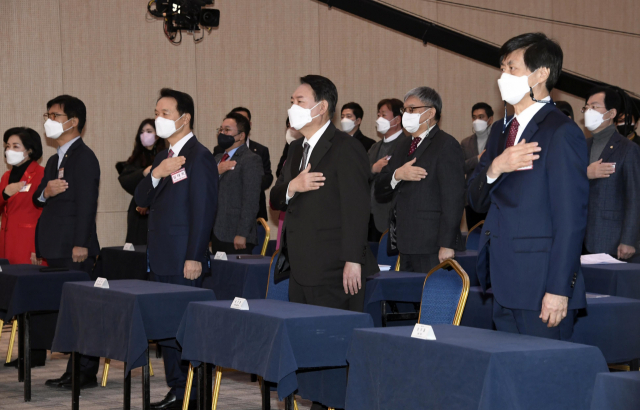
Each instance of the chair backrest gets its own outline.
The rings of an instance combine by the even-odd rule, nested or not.
[[[478,250],[480,237],[482,229],[481,228],[484,223],[484,220],[479,222],[470,229],[467,235],[466,242],[466,250]]]
[[[270,238],[270,229],[266,221],[262,218],[257,218],[257,246],[254,247],[252,254],[265,256]]]
[[[379,242],[377,261],[379,265],[389,265],[393,270],[399,261],[399,256],[388,256],[387,252],[388,230],[383,233],[381,238]]]
[[[289,279],[283,280],[276,284],[275,285],[274,279],[277,257],[279,253],[278,249],[274,254],[271,259],[269,271],[269,276],[267,288],[266,299],[278,300],[285,301],[289,301],[289,296],[288,292],[289,284]]]
[[[448,324],[459,325],[466,302],[470,284],[468,276],[456,261],[452,260],[446,260],[431,270],[427,275],[424,283],[418,323],[429,325],[440,324]]]

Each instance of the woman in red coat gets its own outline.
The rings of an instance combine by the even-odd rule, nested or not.
[[[42,209],[35,207],[32,201],[32,193],[39,186],[45,169],[36,162],[42,155],[42,146],[39,134],[32,129],[24,127],[16,127],[6,131],[3,139],[5,146],[5,157],[8,164],[13,167],[2,176],[0,183],[0,189],[2,193],[0,200],[0,211],[2,215],[0,230],[0,258],[7,258],[11,264],[40,264],[35,255],[35,231]]]

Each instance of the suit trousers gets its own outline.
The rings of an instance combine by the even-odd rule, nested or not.
[[[570,341],[572,337],[574,325],[577,315],[577,310],[569,310],[566,317],[562,320],[558,326],[550,328],[539,317],[541,311],[537,311],[518,309],[511,309],[501,306],[494,297],[493,304],[493,320],[497,330],[499,331],[522,334],[532,336],[565,341]]]
[[[346,294],[341,281],[335,285],[307,286],[300,285],[291,275],[289,282],[289,298],[290,302],[314,305],[351,311],[358,312],[363,312],[366,283],[366,278],[362,279],[361,288],[356,295]]]
[[[72,270],[84,271],[91,275],[96,260],[96,256],[89,256],[84,262],[73,262],[72,258],[48,259],[47,260],[49,267],[56,268],[65,268]],[[80,369],[82,373],[89,377],[96,376],[98,372],[100,358],[92,356],[80,355]],[[67,364],[66,373],[70,374],[72,370],[72,359],[70,356]],[[36,324],[32,322],[34,328]]]
[[[427,273],[436,266],[440,263],[438,253],[432,254],[400,254],[400,271],[410,272]]]
[[[185,392],[186,383],[188,372],[189,362],[181,360],[181,352],[174,338],[159,343],[162,347],[162,353],[167,384],[170,388],[170,393],[174,394],[178,400],[183,400]],[[189,280],[181,276],[175,275],[167,276],[156,275],[150,272],[150,280],[157,282],[196,287],[202,287],[203,275],[195,280]],[[193,387],[191,393],[191,400],[197,399],[197,383],[193,383]]]

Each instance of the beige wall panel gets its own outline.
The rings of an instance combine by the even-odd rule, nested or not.
[[[321,74],[331,79],[337,86],[339,97],[337,111],[334,121],[339,127],[340,109],[343,104],[354,101],[361,105],[365,112],[361,129],[364,134],[377,141],[379,138],[376,132],[377,102],[384,98],[397,98],[402,100],[406,92],[417,86],[428,85],[437,88],[436,82],[438,65],[436,48],[426,47],[419,41],[407,36],[397,33],[337,9],[329,9],[324,5],[320,5],[320,38]],[[435,7],[427,2],[419,1],[405,1],[403,5],[406,9],[418,10],[422,9],[422,14],[435,14]]]
[[[122,246],[125,244],[127,225],[127,212],[126,211],[110,212],[100,212],[97,214],[96,223],[100,244],[101,247],[112,246]]]
[[[106,1],[60,0],[64,92],[81,98],[87,106],[87,124],[84,133],[85,142],[94,150],[101,164],[101,186],[98,212],[126,211],[131,197],[118,184],[115,162],[125,160],[130,155],[136,130],[142,118],[152,117],[159,89],[166,86],[188,92],[196,99],[195,46],[191,37],[186,35],[181,46],[174,46],[164,37],[162,23],[158,20],[147,20],[145,0],[116,0]],[[112,231],[99,230],[99,239],[103,246],[120,244],[120,234],[114,236]]]
[[[58,11],[58,0],[42,0],[34,2],[19,0],[5,0],[0,3],[0,13],[3,17],[0,26],[0,36],[3,40],[0,44],[0,93],[2,97],[2,109],[0,109],[0,131],[3,135],[6,130],[12,127],[23,126],[31,127],[40,134],[43,142],[44,155],[40,162],[43,167],[49,157],[55,153],[54,145],[48,146],[45,140],[42,115],[46,112],[46,101],[62,92],[62,67],[60,29],[60,17]],[[1,161],[0,172],[4,173],[7,169],[5,162]]]

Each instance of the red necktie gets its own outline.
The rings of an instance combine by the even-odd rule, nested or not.
[[[412,141],[408,155],[409,156],[410,156],[416,151],[417,147],[421,140],[421,138],[419,137],[414,137]]]
[[[170,149],[169,149],[167,158],[172,158],[174,154],[174,152]]]
[[[225,152],[223,156],[220,161],[220,163],[221,163],[227,160],[229,157],[228,153]]]
[[[514,146],[519,127],[519,124],[516,117],[512,121],[509,131],[508,137],[507,139],[506,148],[508,148]]]

